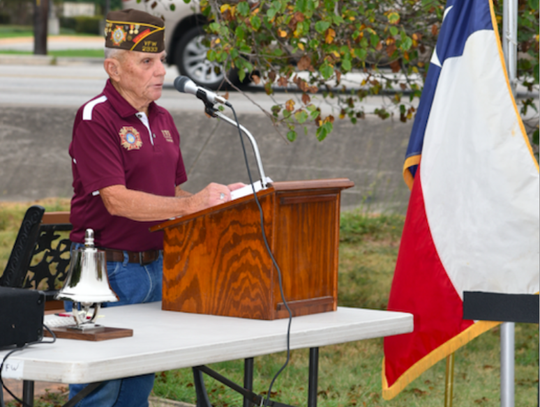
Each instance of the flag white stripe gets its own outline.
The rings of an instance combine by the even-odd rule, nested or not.
[[[477,290],[507,293],[538,293],[539,247],[539,174],[525,140],[507,87],[494,32],[486,30],[475,32],[468,38],[463,55],[444,61],[425,134],[421,168],[422,183],[428,222],[440,259],[460,296],[464,290]]]

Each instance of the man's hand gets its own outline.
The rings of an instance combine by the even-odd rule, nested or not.
[[[230,191],[231,191],[227,186],[220,184],[215,183],[211,183],[202,190],[196,194],[187,199],[192,200],[193,212],[201,210],[227,202],[231,200]]]
[[[235,183],[227,185],[228,189],[231,191],[233,191],[242,188],[246,186],[246,184],[239,182],[237,183]]]

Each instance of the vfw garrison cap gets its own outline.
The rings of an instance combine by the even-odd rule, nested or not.
[[[139,10],[127,9],[126,10],[112,11],[107,14],[105,29],[105,46],[108,48],[114,48],[135,51],[153,53],[158,53],[164,50],[164,21],[160,18]]]

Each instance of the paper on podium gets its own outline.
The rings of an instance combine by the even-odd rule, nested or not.
[[[248,195],[253,194],[253,190],[252,185],[253,185],[256,193],[262,189],[261,181],[260,180],[251,185],[247,185],[239,189],[232,191],[231,192],[231,200],[234,200]],[[266,177],[266,184],[273,182],[269,177]]]

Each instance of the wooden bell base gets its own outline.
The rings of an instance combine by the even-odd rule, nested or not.
[[[66,327],[56,327],[50,329],[53,331],[57,338],[92,341],[100,341],[133,336],[133,330],[131,329],[105,327],[101,327],[94,329],[90,329],[85,331],[70,329]],[[53,337],[46,329],[43,334],[47,337]]]

